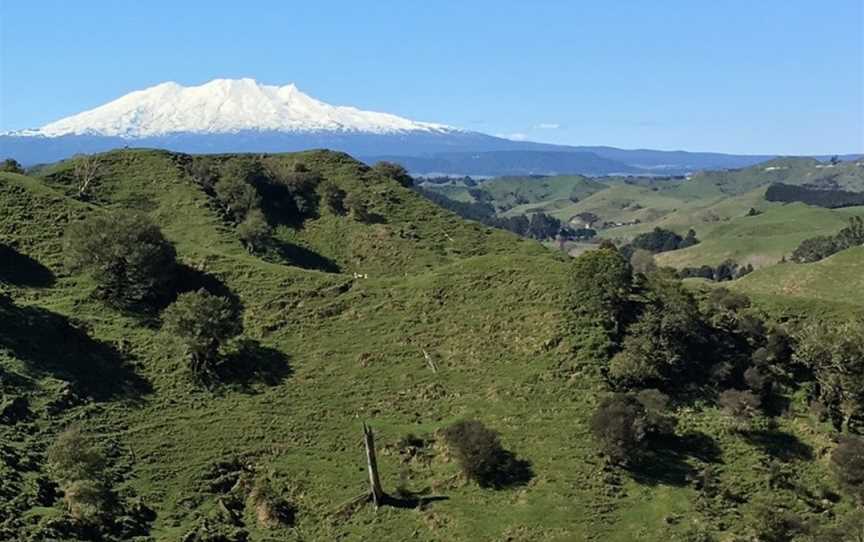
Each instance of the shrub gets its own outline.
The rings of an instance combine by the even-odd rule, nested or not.
[[[498,433],[476,420],[466,420],[454,424],[446,428],[443,432],[444,439],[452,451],[464,474],[468,479],[476,481],[481,487],[501,487],[510,483],[523,481],[529,471],[526,462],[517,460],[513,455],[502,447]]]
[[[281,526],[290,526],[294,524],[296,509],[292,503],[282,497],[272,480],[267,475],[260,475],[256,479],[249,495],[248,502],[260,527],[265,528],[275,528]]]
[[[163,330],[181,343],[188,357],[189,368],[194,377],[200,379],[212,375],[216,365],[220,348],[229,340],[242,332],[242,325],[236,312],[228,299],[210,294],[202,289],[197,291],[180,294],[175,302],[166,308],[163,314]]]
[[[237,228],[237,233],[240,239],[250,252],[256,252],[262,250],[267,244],[272,234],[272,228],[268,223],[262,211],[258,209],[254,209],[247,215],[245,219]]]
[[[92,440],[85,435],[78,427],[73,426],[63,431],[49,448],[47,454],[49,472],[64,492],[64,501],[71,517],[85,523],[99,523],[108,511],[110,501],[110,497],[105,478],[106,461],[102,453]]]
[[[830,459],[832,467],[842,486],[859,500],[864,500],[864,438],[857,436],[844,436],[832,453]]]
[[[643,404],[634,397],[626,394],[617,394],[601,400],[590,421],[590,428],[593,436],[599,445],[602,453],[613,463],[623,465],[638,463],[644,452],[644,443],[649,430],[646,410]]]
[[[264,208],[269,218],[278,223],[300,224],[307,217],[315,215],[319,199],[316,188],[321,181],[320,175],[310,171],[303,163],[289,163],[277,156],[272,156],[264,159],[263,164],[264,173],[255,184],[264,200]]]
[[[723,392],[719,395],[718,403],[726,414],[739,424],[739,427],[744,428],[755,417],[759,415],[761,406],[761,400],[759,396],[750,391],[743,391],[731,389]]]
[[[71,268],[87,270],[97,282],[97,295],[113,304],[128,307],[158,300],[169,293],[176,266],[175,251],[172,244],[166,240],[157,225],[143,214],[124,212],[111,215],[95,216],[84,221],[71,224],[66,230],[65,239],[66,257]]]
[[[769,497],[757,497],[750,502],[745,514],[745,521],[757,541],[764,542],[787,542],[793,539],[796,535],[804,533],[806,528],[800,517],[792,511],[787,508],[788,504],[781,497],[771,496]]]
[[[372,168],[373,171],[385,177],[391,178],[396,181],[401,185],[408,188],[414,184],[414,180],[403,166],[392,162],[384,161],[378,161]]]

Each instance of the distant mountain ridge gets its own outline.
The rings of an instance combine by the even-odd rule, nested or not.
[[[405,165],[414,173],[496,175],[577,173],[593,175],[626,174],[681,174],[699,170],[745,167],[775,157],[770,155],[733,155],[676,151],[628,150],[600,146],[580,147],[511,140],[435,123],[415,121],[387,113],[360,110],[354,107],[329,105],[302,92],[293,84],[278,86],[261,84],[251,79],[217,79],[201,85],[187,87],[171,82],[132,92],[99,107],[50,123],[40,128],[0,134],[0,157],[13,157],[27,166],[65,159],[75,154],[99,152],[122,147],[156,148],[193,153],[258,152],[285,152],[327,147],[371,160],[385,157]]]

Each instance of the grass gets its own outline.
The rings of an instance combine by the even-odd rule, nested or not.
[[[751,264],[755,267],[762,267],[779,262],[785,255],[787,259],[803,240],[820,235],[833,235],[847,225],[850,215],[864,216],[864,208],[825,209],[797,203],[782,205],[774,205],[765,209],[763,213],[755,216],[740,216],[724,221],[703,225],[698,223],[693,225],[701,242],[693,247],[661,254],[657,256],[658,263],[678,268],[705,264],[716,265],[727,259],[743,264]]]
[[[746,498],[766,488],[757,466],[772,454],[725,431],[723,417],[712,408],[683,408],[681,435],[705,435],[657,451],[664,458],[653,471],[620,476],[620,490],[607,483],[586,423],[603,387],[593,372],[573,366],[568,332],[569,263],[566,257],[515,236],[461,220],[389,180],[376,177],[346,155],[321,151],[275,156],[288,165],[300,162],[349,193],[361,192],[382,220],[367,225],[322,209],[299,228],[280,227],[278,237],[299,248],[303,261],[265,261],[247,252],[210,198],[182,172],[183,156],[163,152],[126,150],[104,154],[106,170],[89,203],[76,202],[66,162],[40,170],[38,178],[0,174],[0,236],[43,280],[29,281],[0,267],[0,278],[13,303],[0,305],[0,389],[4,397],[27,397],[33,418],[0,426],[0,455],[19,459],[0,461],[0,532],[32,535],[58,515],[57,507],[36,499],[46,446],[68,423],[83,423],[108,450],[116,489],[141,500],[158,514],[149,529],[153,540],[176,540],[219,511],[220,492],[207,485],[213,465],[235,458],[275,475],[299,509],[293,529],[268,531],[247,520],[249,540],[505,540],[666,541],[695,521],[709,521],[711,514],[696,509],[687,476],[706,461],[694,442],[714,443],[723,483]],[[179,354],[151,319],[111,310],[91,297],[93,283],[63,266],[62,233],[67,223],[93,213],[130,208],[148,213],[176,245],[181,261],[230,289],[244,305],[245,344],[229,357],[243,376],[207,391],[189,382]],[[451,422],[473,417],[501,433],[504,447],[530,463],[535,476],[524,485],[493,492],[464,481],[436,433]],[[383,484],[391,492],[402,479],[411,491],[445,498],[418,509],[364,507],[349,515],[336,514],[339,506],[367,488],[360,426],[365,420],[375,429]],[[396,444],[409,432],[429,438],[428,461],[401,456]],[[831,484],[823,463],[792,460],[802,484]],[[803,410],[795,410],[780,429],[816,446]],[[727,532],[742,530],[734,508],[724,516]],[[79,399],[56,408],[70,385]],[[439,371],[430,371],[422,351],[432,355]],[[315,261],[330,261],[337,267],[315,268]],[[214,163],[238,157],[209,157]]]
[[[760,297],[787,304],[814,302],[844,307],[861,313],[864,309],[864,276],[861,272],[864,261],[864,246],[842,251],[822,261],[806,264],[788,263],[769,267],[750,274],[735,282],[735,289],[749,295]]]

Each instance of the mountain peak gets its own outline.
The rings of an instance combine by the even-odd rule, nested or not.
[[[30,134],[50,137],[84,134],[135,138],[184,133],[216,134],[255,131],[300,133],[305,132],[353,132],[382,134],[417,131],[430,132],[446,132],[455,130],[445,125],[414,121],[386,113],[366,111],[346,106],[334,106],[318,100],[302,92],[292,83],[281,86],[266,85],[249,78],[236,79],[215,79],[198,86],[184,86],[174,82],[166,82],[141,90],[132,92],[102,106],[50,123]]]

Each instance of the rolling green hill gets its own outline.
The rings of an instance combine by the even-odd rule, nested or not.
[[[637,235],[661,227],[684,235],[691,227],[703,243],[687,249],[658,255],[658,263],[678,268],[718,264],[728,259],[757,267],[769,265],[788,255],[806,238],[836,233],[851,216],[864,214],[864,207],[831,209],[816,207],[797,202],[783,203],[766,200],[766,189],[775,183],[826,190],[864,191],[864,163],[857,161],[833,164],[805,158],[781,158],[739,170],[699,172],[686,179],[643,179],[612,177],[593,180],[580,177],[522,177],[495,179],[483,182],[474,191],[498,209],[500,214],[509,217],[543,212],[565,222],[580,214],[591,213],[600,218],[593,224],[600,237],[626,243]],[[463,201],[477,200],[466,188],[457,184],[431,188],[446,196]]]
[[[812,302],[819,302],[837,305],[864,313],[864,273],[861,272],[864,267],[864,246],[845,250],[818,262],[805,264],[787,263],[768,267],[757,271],[734,282],[734,290],[775,303],[790,305]]]
[[[727,430],[727,420],[712,403],[680,405],[674,446],[655,451],[660,459],[650,470],[632,475],[603,466],[588,425],[597,400],[608,391],[595,370],[575,363],[571,293],[587,285],[573,283],[571,260],[538,244],[460,219],[343,154],[321,151],[282,155],[193,157],[160,151],[124,150],[101,155],[102,171],[83,202],[78,199],[72,162],[40,169],[36,178],[0,173],[0,292],[0,537],[7,540],[54,540],[63,527],[63,509],[45,469],[47,447],[62,429],[74,423],[97,437],[108,458],[110,478],[125,511],[118,521],[134,540],[230,541],[309,540],[486,540],[669,541],[701,526],[725,536],[746,531],[742,518],[751,499],[773,493],[765,467],[780,462],[798,486],[835,491],[821,452],[829,445],[819,423],[799,408],[752,439]],[[156,222],[176,248],[191,290],[201,286],[231,293],[243,307],[244,336],[224,356],[233,376],[205,388],[190,381],[179,351],[161,330],[157,315],[113,310],[93,296],[93,280],[66,268],[62,245],[67,224],[95,214],[140,211]],[[273,237],[280,250],[265,258],[248,252],[209,189],[188,175],[196,160],[221,171],[239,162],[308,173],[367,203],[370,219],[361,221],[320,206],[302,222],[278,224]],[[463,477],[440,433],[448,424],[473,417],[500,432],[503,446],[531,466],[519,483],[500,489],[481,488]],[[228,507],[246,475],[267,476],[297,508],[294,526],[270,529],[256,520],[257,509]],[[344,506],[368,487],[360,428],[365,421],[375,429],[383,484],[398,506]],[[698,480],[708,464],[720,495],[731,495],[720,513],[703,499]],[[590,181],[576,179],[544,187],[552,196],[600,187]],[[847,499],[826,505],[839,514],[849,508]],[[779,452],[774,437],[792,445],[792,454]]]
[[[838,209],[825,209],[797,203],[782,205],[772,204],[761,214],[754,216],[740,215],[727,221],[708,223],[693,222],[693,227],[701,241],[698,245],[684,249],[656,255],[658,263],[678,268],[702,265],[715,265],[729,259],[742,264],[750,264],[758,268],[778,262],[784,257],[788,257],[803,240],[820,235],[833,235],[847,225],[850,216],[864,216],[864,207],[853,207]],[[676,225],[679,230],[685,229],[680,225]],[[664,227],[670,224],[662,223]]]

